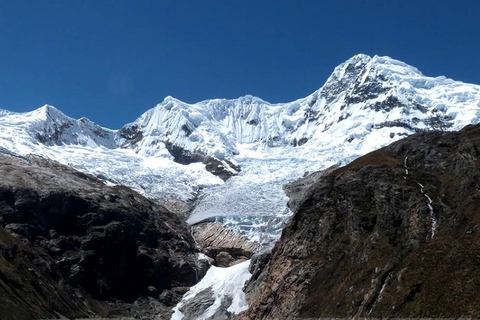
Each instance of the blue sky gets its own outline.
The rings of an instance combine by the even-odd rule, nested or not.
[[[271,102],[286,102],[306,96],[323,85],[335,66],[358,53],[387,55],[415,66],[428,76],[445,75],[453,79],[480,84],[480,1],[418,0],[414,1],[318,0],[273,1],[233,0],[202,1],[120,0],[48,0],[14,1],[0,0],[0,108],[16,111],[29,111],[46,104],[54,105],[68,115],[77,118],[85,116],[105,127],[117,128],[136,119],[140,114],[170,95],[187,102],[194,102],[211,98],[234,98],[247,94],[255,95]]]

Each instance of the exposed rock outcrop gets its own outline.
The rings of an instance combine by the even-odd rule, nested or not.
[[[321,171],[311,173],[307,173],[301,178],[291,182],[283,186],[283,189],[285,193],[289,198],[288,204],[287,204],[291,211],[296,211],[303,200],[305,194],[308,190],[316,181],[322,177],[327,175],[333,171],[338,168],[338,164]]]
[[[258,243],[249,241],[246,237],[228,230],[221,223],[208,222],[196,224],[192,227],[195,239],[204,254],[213,259],[212,264],[219,267],[228,267],[242,261],[248,260],[258,248]]]
[[[227,181],[230,177],[237,175],[240,171],[240,167],[226,158],[223,162],[216,158],[212,156],[205,155],[199,152],[192,152],[184,149],[170,142],[165,142],[165,145],[170,154],[173,156],[175,162],[186,165],[193,163],[198,162],[205,164],[205,169],[209,172],[217,176],[223,180],[223,181]]]
[[[128,188],[120,186],[108,187],[97,179],[51,161],[36,157],[24,158],[0,154],[0,275],[0,315],[17,319],[70,317],[111,316],[129,315],[146,316],[169,315],[171,308],[185,290],[180,289],[195,284],[202,275],[195,261],[195,244],[187,228],[176,215]],[[161,302],[157,298],[171,294],[171,300]]]
[[[321,175],[308,187],[297,189],[303,193],[300,200],[295,196],[295,212],[273,250],[271,258],[252,287],[247,290],[250,307],[243,319],[264,319],[352,317],[477,317],[480,313],[480,254],[479,225],[480,221],[480,126],[469,126],[459,132],[438,132],[417,134],[369,154],[326,175]]]

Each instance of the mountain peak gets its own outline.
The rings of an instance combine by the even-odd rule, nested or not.
[[[346,64],[354,64],[359,62],[363,62],[368,63],[371,59],[372,61],[372,57],[366,54],[360,53],[351,57],[351,58],[344,62]]]
[[[357,54],[343,63],[336,67],[333,72],[329,79],[329,80],[334,79],[340,81],[345,81],[344,77],[345,78],[353,78],[357,76],[372,59],[370,56],[363,54]]]
[[[73,119],[67,116],[62,112],[58,109],[51,105],[46,104],[41,107],[31,112],[31,113],[36,114],[42,118],[48,119],[49,118],[54,120],[58,120],[62,119],[63,120],[67,119],[69,120],[73,120]]]
[[[165,104],[170,102],[177,103],[184,103],[184,102],[172,96],[168,95],[169,96],[166,96],[160,104],[160,105]]]
[[[60,113],[62,112],[53,106],[48,104],[46,104],[36,110],[40,110],[46,112],[60,112]]]
[[[332,75],[335,80],[341,81],[345,81],[344,78],[351,79],[364,76],[372,70],[379,70],[378,74],[386,75],[390,75],[394,74],[402,76],[411,76],[418,77],[423,75],[418,69],[399,60],[394,59],[388,56],[377,56],[371,57],[365,54],[357,54],[335,68]]]
[[[247,94],[247,95],[242,96],[237,99],[243,101],[257,102],[266,103],[264,100],[256,96],[251,95]]]
[[[390,71],[396,73],[408,76],[424,76],[417,68],[399,60],[397,60],[387,56],[381,56],[375,55],[370,62],[371,65],[375,65],[376,67],[385,69]]]

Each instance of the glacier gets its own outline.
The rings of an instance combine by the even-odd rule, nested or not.
[[[16,113],[4,110],[0,112],[0,146],[21,155],[34,154],[55,160],[98,177],[107,183],[127,185],[147,196],[178,208],[178,200],[193,210],[188,219],[189,224],[214,219],[269,246],[279,234],[282,223],[289,215],[287,199],[282,190],[282,185],[305,174],[349,161],[361,155],[418,131],[437,130],[457,130],[469,124],[478,122],[480,115],[480,86],[456,81],[443,77],[426,77],[415,67],[391,58],[359,54],[336,67],[324,85],[308,96],[291,102],[273,104],[249,95],[235,99],[215,99],[189,104],[169,96],[134,121],[118,130],[104,128],[84,118],[74,120],[48,104],[32,112]],[[232,177],[225,181],[207,170],[205,164],[208,157],[217,160],[213,165],[227,171]]]

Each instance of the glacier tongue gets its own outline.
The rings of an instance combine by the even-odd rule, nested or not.
[[[332,158],[330,154],[313,153],[307,152],[304,156],[299,152],[303,147],[292,147],[276,150],[252,150],[241,146],[239,155],[234,158],[242,168],[241,172],[224,183],[205,190],[199,200],[187,222],[193,224],[206,220],[214,220],[222,223],[229,229],[245,235],[252,240],[259,242],[264,247],[270,247],[277,239],[285,222],[291,213],[287,206],[288,199],[283,191],[283,185],[302,176],[305,172],[320,170],[335,164],[340,160]]]

